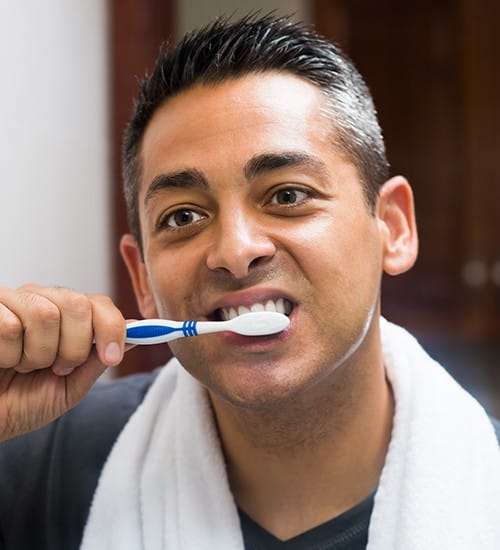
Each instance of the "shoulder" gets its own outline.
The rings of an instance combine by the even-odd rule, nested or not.
[[[149,373],[124,378],[109,382],[98,382],[80,404],[51,424],[37,431],[0,444],[0,530],[8,548],[58,548],[60,541],[68,541],[66,548],[78,547],[83,528],[102,467],[120,431],[141,402],[155,378],[157,373]],[[52,517],[51,523],[43,520],[47,517]]]

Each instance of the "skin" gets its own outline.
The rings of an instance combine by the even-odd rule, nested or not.
[[[0,286],[0,441],[6,440],[41,427],[58,417],[81,400],[106,368],[116,365],[121,361],[124,353],[125,321],[120,312],[108,297],[101,295],[84,295],[68,289],[46,287],[30,284],[15,290]]]
[[[131,235],[124,236],[120,248],[129,270],[141,311],[145,317],[213,319],[218,309],[286,297],[293,305],[290,328],[279,335],[265,338],[242,338],[226,333],[176,341],[171,347],[187,369],[207,387],[227,463],[230,486],[239,505],[258,522],[281,539],[289,538],[341,513],[376,489],[389,441],[394,403],[385,376],[379,336],[380,279],[383,271],[395,276],[412,266],[418,251],[411,190],[404,178],[394,178],[383,184],[374,214],[369,213],[355,166],[336,148],[331,124],[322,117],[323,96],[311,85],[289,74],[269,74],[236,79],[211,88],[197,87],[176,96],[156,112],[145,133],[141,153],[143,172],[139,200],[144,256]],[[108,297],[30,284],[17,289],[0,288],[0,441],[40,428],[68,410],[84,396],[105,369],[121,362],[125,348],[125,319]]]
[[[418,252],[411,189],[404,178],[396,177],[383,184],[374,214],[367,207],[357,169],[335,145],[332,124],[323,116],[324,98],[316,87],[291,75],[270,73],[235,79],[213,87],[197,86],[174,97],[158,110],[147,127],[141,147],[142,178],[139,196],[143,257],[132,235],[125,235],[120,246],[144,317],[213,319],[219,307],[235,307],[284,297],[293,304],[290,328],[278,336],[262,338],[240,338],[226,333],[173,342],[170,347],[188,371],[208,389],[228,466],[230,484],[238,504],[259,523],[280,538],[287,539],[346,510],[376,489],[390,437],[394,401],[385,377],[379,333],[380,282],[383,271],[395,275],[411,267]]]

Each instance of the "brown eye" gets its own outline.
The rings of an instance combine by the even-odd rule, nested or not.
[[[287,189],[282,189],[276,192],[272,198],[271,202],[275,204],[286,205],[294,204],[308,197],[308,195],[306,192],[299,189],[289,188],[285,188]]]
[[[188,225],[200,220],[204,217],[202,215],[192,210],[188,209],[179,209],[169,215],[166,219],[166,225],[169,227],[176,228]]]

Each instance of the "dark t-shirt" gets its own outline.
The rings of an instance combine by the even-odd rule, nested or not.
[[[37,431],[0,444],[0,548],[12,550],[77,550],[80,545],[92,498],[104,463],[118,435],[130,416],[140,403],[155,376],[148,374],[124,378],[114,382],[97,384],[80,404],[56,421]]]
[[[239,512],[245,546],[245,550],[365,550],[368,538],[368,529],[375,496],[372,495],[359,504],[339,516],[295,537],[286,541],[281,541],[257,524],[240,509]]]
[[[155,373],[127,377],[111,383],[97,384],[79,405],[45,428],[0,444],[0,549],[15,550],[75,550],[79,548],[89,509],[103,465],[120,431],[140,403],[155,377]],[[247,548],[276,548],[328,550],[335,540],[346,540],[343,547],[336,541],[334,549],[353,550],[365,547],[368,525],[373,502],[372,497],[341,516],[285,543],[278,540],[243,515],[242,522]],[[500,425],[496,423],[497,433],[500,433]]]

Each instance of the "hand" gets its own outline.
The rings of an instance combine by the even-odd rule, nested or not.
[[[16,290],[0,287],[0,441],[40,428],[64,413],[80,401],[107,367],[117,365],[123,358],[126,327],[124,317],[108,297],[101,295],[83,295],[68,289],[43,287],[36,285],[26,285]]]

